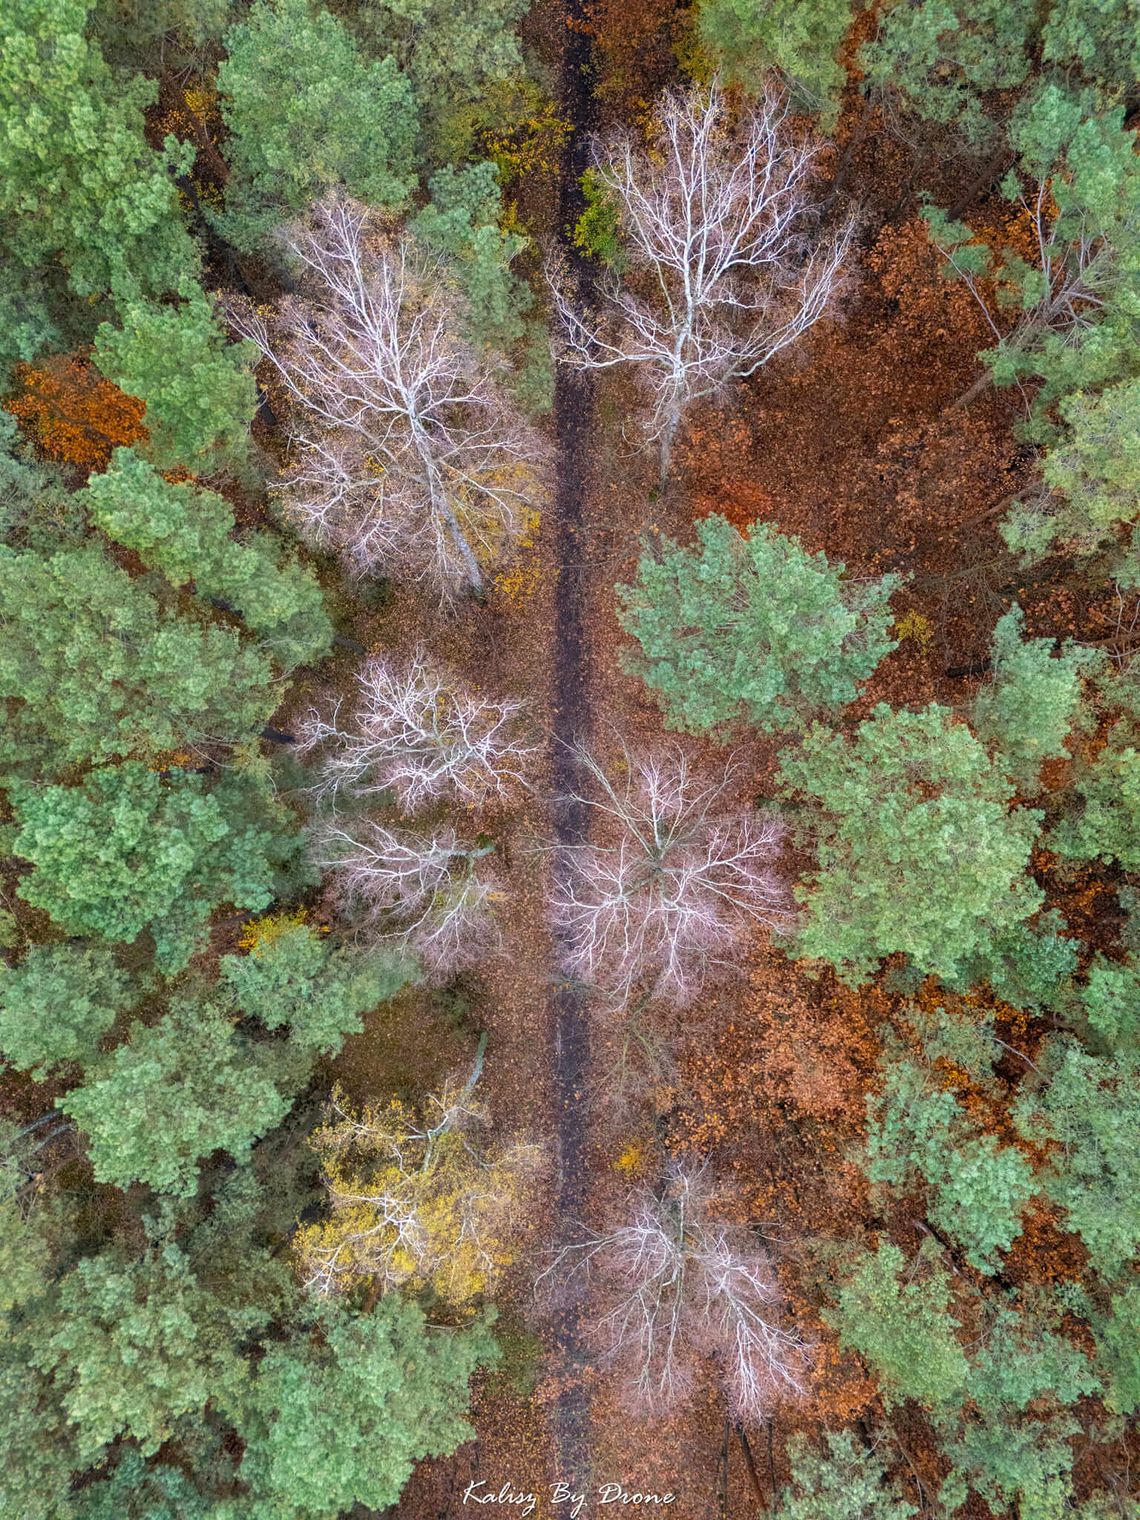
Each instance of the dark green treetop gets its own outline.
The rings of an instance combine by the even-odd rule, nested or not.
[[[11,794],[18,825],[13,852],[33,867],[20,883],[20,896],[45,911],[68,933],[132,943],[146,930],[154,937],[157,967],[169,973],[181,969],[193,953],[211,911],[222,902],[257,911],[274,900],[279,869],[299,851],[301,840],[291,816],[251,776],[235,770],[211,786],[203,776],[175,770],[164,775],[132,760],[120,766],[92,771],[77,786],[12,784]]]
[[[225,34],[226,59],[217,72],[231,173],[226,186],[224,212],[214,216],[225,236],[242,251],[257,248],[283,223],[299,215],[327,189],[341,185],[352,196],[374,206],[403,207],[416,184],[417,108],[411,85],[391,55],[370,61],[337,16],[304,0],[256,0],[246,17]]]

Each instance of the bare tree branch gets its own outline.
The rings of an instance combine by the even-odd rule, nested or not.
[[[1048,334],[1060,339],[1066,347],[1076,347],[1102,319],[1105,307],[1128,274],[1117,244],[1106,232],[1091,207],[1084,207],[1074,219],[1073,208],[1067,208],[1065,236],[1058,236],[1057,223],[1060,217],[1048,179],[1040,179],[1034,191],[1017,199],[1032,228],[1037,257],[1036,299],[1027,305],[1022,289],[1016,290],[1016,318],[1011,326],[1001,323],[993,311],[993,269],[979,275],[962,249],[977,247],[976,243],[936,247],[971,293],[992,334],[995,348],[1009,354],[1027,354],[1038,346]],[[980,377],[952,406],[966,405],[993,377],[992,369]],[[1014,376],[1028,408],[1029,401],[1020,379]]]
[[[314,708],[300,724],[299,753],[316,751],[321,757],[314,793],[335,803],[341,793],[355,799],[394,791],[402,813],[411,813],[424,803],[444,798],[474,806],[505,797],[513,784],[522,784],[524,763],[539,747],[522,735],[522,703],[478,698],[459,686],[455,678],[432,660],[419,645],[403,662],[373,657],[358,674],[358,699],[349,717],[342,721],[339,702],[327,718]]]
[[[463,1305],[488,1291],[511,1260],[542,1155],[539,1147],[523,1144],[497,1145],[486,1140],[487,1112],[473,1095],[486,1041],[483,1037],[472,1076],[462,1086],[454,1079],[417,1109],[396,1099],[354,1111],[339,1088],[335,1089],[323,1125],[310,1142],[321,1158],[330,1211],[324,1220],[301,1231],[295,1243],[308,1287],[320,1293],[344,1292],[366,1281],[381,1291],[429,1285],[452,1304]]]
[[[715,81],[708,89],[666,94],[645,146],[623,133],[593,143],[593,167],[599,183],[618,208],[629,265],[626,279],[609,270],[601,283],[610,310],[599,319],[580,310],[555,270],[550,274],[568,362],[591,369],[633,365],[650,399],[645,438],[658,446],[662,484],[667,477],[673,442],[682,416],[694,402],[717,393],[729,380],[752,375],[821,319],[835,293],[852,234],[851,222],[826,237],[816,233],[817,210],[809,195],[815,147],[790,135],[787,98],[770,93],[732,120],[725,96]]]
[[[354,574],[392,574],[425,585],[445,601],[467,585],[478,593],[483,587],[483,566],[510,555],[542,495],[541,442],[498,386],[494,366],[461,337],[462,302],[444,264],[428,260],[409,237],[381,228],[365,207],[348,200],[332,200],[315,207],[311,226],[293,229],[287,244],[303,267],[305,295],[286,298],[274,314],[237,300],[229,308],[233,324],[272,363],[289,400],[290,463],[285,486],[286,510],[309,541],[337,552]]]
[[[403,943],[418,956],[431,976],[443,980],[498,941],[490,906],[503,895],[483,863],[493,853],[493,845],[465,846],[449,826],[429,835],[394,831],[368,818],[346,822],[329,821],[317,832],[312,853],[317,864],[330,873],[332,885],[348,918],[376,938]]]
[[[711,1357],[718,1366],[729,1407],[737,1420],[755,1421],[768,1417],[779,1398],[804,1394],[807,1352],[799,1334],[780,1325],[780,1292],[767,1257],[750,1231],[718,1220],[705,1169],[674,1162],[660,1194],[639,1186],[627,1195],[627,1217],[613,1229],[588,1233],[583,1241],[564,1248],[542,1278],[581,1272],[598,1277],[603,1308],[600,1321],[608,1359],[625,1371],[636,1404],[648,1412],[668,1411],[687,1397],[700,1356]]]
[[[731,765],[716,780],[698,777],[680,746],[674,747],[634,759],[624,749],[619,781],[612,781],[591,754],[581,752],[581,765],[596,784],[596,793],[577,798],[594,813],[596,840],[574,848],[573,870],[556,886],[552,907],[566,950],[565,971],[599,988],[618,1007],[628,1006],[637,991],[682,1005],[692,1000],[710,973],[732,969],[730,955],[750,922],[776,924],[786,917],[786,892],[770,867],[782,840],[777,819],[728,805],[726,794],[734,773]]]

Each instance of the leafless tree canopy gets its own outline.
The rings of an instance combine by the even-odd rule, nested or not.
[[[711,971],[731,965],[727,959],[750,922],[779,923],[786,904],[785,890],[771,868],[782,837],[776,819],[728,804],[731,767],[712,781],[696,775],[679,745],[640,757],[625,754],[618,778],[612,780],[590,754],[580,757],[595,790],[580,799],[594,813],[594,840],[575,849],[572,869],[554,888],[553,909],[564,947],[566,972],[597,987],[618,1007],[629,1005],[636,992],[684,1004],[696,994]]]
[[[291,404],[288,428],[292,455],[285,488],[287,510],[306,538],[339,553],[352,572],[406,577],[448,599],[465,586],[482,590],[483,567],[509,555],[541,498],[540,443],[496,382],[495,370],[461,336],[461,301],[444,265],[428,260],[410,238],[374,226],[367,209],[348,200],[317,205],[311,225],[294,230],[287,243],[305,270],[303,295],[289,298],[270,316],[246,303],[232,306],[233,323],[273,364]]]
[[[715,81],[710,89],[666,94],[645,145],[624,133],[594,142],[593,165],[599,182],[618,208],[629,271],[623,279],[610,270],[602,282],[608,312],[598,321],[581,312],[555,277],[555,295],[570,361],[592,368],[633,364],[652,401],[646,436],[659,445],[662,480],[667,474],[672,443],[682,415],[691,403],[715,393],[730,379],[750,376],[807,331],[826,311],[851,239],[851,224],[821,236],[811,195],[814,146],[790,134],[786,99],[771,93],[735,118]]]
[[[316,793],[335,802],[342,793],[356,799],[394,791],[401,811],[410,814],[422,805],[445,797],[474,807],[505,796],[513,785],[522,783],[524,763],[538,748],[523,732],[521,702],[487,699],[470,694],[420,646],[405,660],[370,658],[358,675],[358,697],[350,714],[342,715],[340,703],[327,718],[314,708],[301,725],[301,750],[320,755]]]
[[[421,959],[429,975],[444,980],[487,948],[496,939],[490,905],[501,895],[486,865],[492,845],[464,845],[450,826],[428,833],[398,832],[367,818],[346,822],[328,821],[317,834],[313,851],[316,862],[330,873],[331,883],[346,917],[364,932],[383,939],[402,942]]]
[[[629,1192],[624,1220],[608,1231],[589,1233],[584,1241],[563,1250],[548,1274],[584,1272],[597,1279],[607,1357],[626,1372],[635,1403],[646,1412],[664,1412],[676,1406],[689,1392],[700,1356],[710,1357],[716,1362],[730,1408],[737,1419],[752,1422],[769,1416],[778,1400],[803,1394],[807,1356],[799,1335],[781,1326],[780,1293],[766,1253],[749,1230],[715,1219],[715,1203],[703,1170],[675,1162],[659,1194],[641,1186]]]

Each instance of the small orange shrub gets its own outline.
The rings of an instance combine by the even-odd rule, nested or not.
[[[84,357],[54,356],[37,365],[20,365],[16,374],[21,391],[3,403],[44,455],[88,471],[106,469],[113,449],[145,439],[147,431],[143,423],[144,403],[122,392],[116,385],[102,377]]]

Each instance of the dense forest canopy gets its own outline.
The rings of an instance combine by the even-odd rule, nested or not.
[[[1124,0],[6,0],[0,8],[0,1304],[0,1400],[9,1433],[0,1512],[13,1520],[326,1520],[370,1514],[453,1516],[479,1487],[545,1515],[552,1485],[610,1486],[694,1520],[767,1512],[783,1520],[1138,1520],[1140,1448],[1140,5]]]

